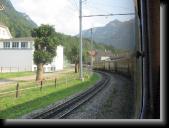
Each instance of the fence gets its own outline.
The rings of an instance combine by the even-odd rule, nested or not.
[[[20,96],[21,92],[27,91],[30,90],[37,89],[37,91],[40,90],[38,91],[43,91],[43,88],[46,87],[50,86],[56,88],[60,85],[63,84],[65,84],[66,87],[68,87],[68,83],[79,78],[79,76],[77,75],[75,76],[71,75],[67,75],[66,77],[61,80],[59,80],[56,78],[47,79],[46,81],[34,82],[22,82],[24,83],[20,82],[21,83],[17,82],[15,85],[17,86],[15,86],[15,90],[5,91],[1,91],[0,94],[0,98],[2,98],[8,96],[15,96],[17,98]],[[90,75],[92,74],[88,72],[90,71],[85,70],[87,71],[85,72],[84,73],[85,78],[89,78],[89,74]],[[24,87],[26,86],[31,86],[29,87]]]
[[[28,71],[32,71],[32,68],[30,67],[25,67],[27,66],[23,67],[19,67],[21,66],[16,67],[10,66],[12,67],[2,67],[1,65],[0,70],[1,73],[12,72],[19,72]]]

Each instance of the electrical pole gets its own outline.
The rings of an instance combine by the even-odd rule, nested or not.
[[[83,18],[88,17],[94,17],[107,16],[122,15],[135,15],[132,13],[118,14],[110,14],[104,15],[106,14],[96,15],[92,15],[82,16],[82,2],[86,1],[87,0],[81,1],[83,0],[79,0],[79,29],[80,33],[79,31],[80,35],[80,52],[79,57],[80,55],[79,59],[80,67],[80,80],[84,81],[83,72],[83,55],[82,57],[83,53],[83,49],[82,34],[82,18],[85,17]],[[91,67],[93,67],[93,58],[92,56],[91,63]],[[91,39],[91,45],[93,45],[93,39]]]
[[[82,55],[83,51],[82,47],[83,49],[82,35],[82,0],[79,0],[79,24],[80,38],[80,61],[79,59],[80,63],[80,79],[83,81],[84,80],[83,75],[83,68]]]
[[[92,56],[93,50],[93,28],[91,28],[91,71],[93,68],[93,54]]]

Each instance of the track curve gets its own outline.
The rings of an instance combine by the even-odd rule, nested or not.
[[[53,119],[51,118],[58,119],[62,119],[66,117],[68,115],[73,111],[79,107],[83,104],[88,101],[99,92],[106,86],[109,84],[111,78],[110,74],[102,71],[96,71],[97,73],[101,74],[102,78],[101,81],[100,81],[97,83],[92,87],[87,90],[88,91],[83,92],[75,97],[65,102],[64,103],[54,107],[42,113],[36,115],[30,118],[35,119]]]

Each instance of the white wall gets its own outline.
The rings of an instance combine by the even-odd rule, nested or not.
[[[51,66],[53,66],[57,69],[55,70],[62,70],[63,68],[63,58],[64,60],[63,55],[63,46],[58,46],[56,52],[57,55],[56,56],[53,60],[53,63],[52,61]]]
[[[0,68],[4,70],[3,71],[8,69],[9,72],[9,68],[12,67],[12,70],[15,71],[31,71],[32,69],[32,64],[33,60],[32,62],[33,59],[32,50],[17,50],[19,49],[13,50],[5,50],[1,49],[0,52]]]
[[[101,58],[101,62],[102,61],[110,59],[110,57],[104,56],[102,56]]]
[[[33,52],[35,52],[31,49],[2,49],[4,48],[0,49],[0,70],[3,69],[3,72],[9,72],[11,66],[13,72],[22,71],[32,71],[36,70],[33,68],[37,67],[37,66],[33,64]],[[53,60],[54,61],[50,64],[44,66],[45,70],[45,72],[51,72],[51,67],[54,67],[55,69],[55,71],[62,70],[63,68],[63,59],[64,61],[63,54],[63,46],[58,46],[56,51],[57,55]]]

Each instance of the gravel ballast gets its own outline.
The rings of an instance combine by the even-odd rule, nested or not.
[[[95,96],[88,102],[83,105],[74,111],[68,116],[67,115],[66,119],[132,119],[134,116],[134,88],[132,83],[130,80],[123,76],[115,74],[112,74],[111,77],[111,83],[107,86],[100,92]]]

